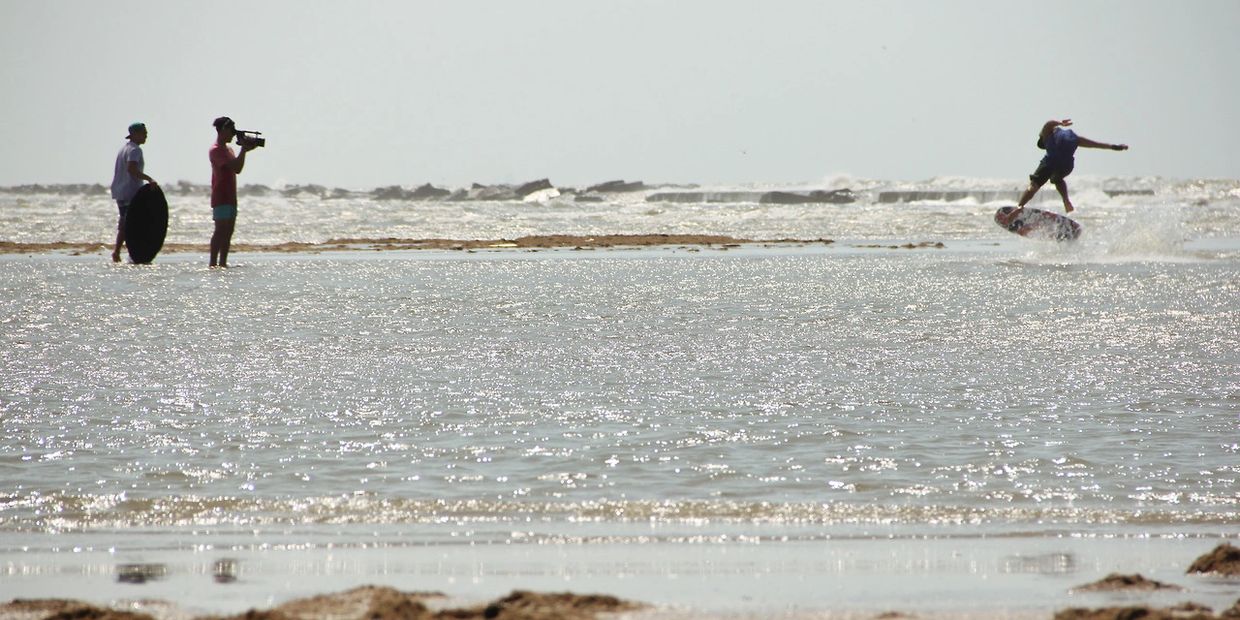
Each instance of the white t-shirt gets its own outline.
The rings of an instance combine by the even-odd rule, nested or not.
[[[128,162],[136,162],[139,173],[144,171],[144,162],[143,153],[140,146],[132,141],[127,141],[118,153],[116,160],[113,180],[111,186],[111,194],[114,199],[123,203],[128,204],[143,184],[143,180],[130,175],[128,171]]]

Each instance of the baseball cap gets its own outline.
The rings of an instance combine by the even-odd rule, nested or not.
[[[227,125],[231,125],[235,126],[235,122],[230,118],[226,116],[222,116],[217,118],[213,121],[213,125],[217,130]]]
[[[132,122],[128,127],[128,134],[126,137],[132,136],[135,133],[139,131],[145,131],[146,127],[144,123],[140,122]]]

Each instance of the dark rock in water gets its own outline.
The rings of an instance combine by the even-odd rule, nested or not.
[[[178,180],[175,185],[175,189],[169,188],[171,192],[180,195],[189,195],[197,192],[200,188],[189,181],[183,180]]]
[[[1234,546],[1229,543],[1222,543],[1210,552],[1197,558],[1190,566],[1186,573],[1216,573],[1229,576],[1240,575],[1240,548]]]
[[[1239,617],[1231,614],[1239,607],[1234,607],[1217,616],[1212,613],[1210,608],[1203,605],[1189,602],[1166,608],[1153,608],[1146,606],[1111,607],[1095,609],[1073,608],[1056,612],[1053,620],[1221,620]]]
[[[1240,619],[1240,598],[1233,605],[1233,606],[1220,614],[1219,618],[1232,619]]]
[[[253,196],[264,196],[270,193],[271,189],[265,185],[255,184],[248,184],[238,189],[238,195]]]
[[[323,186],[314,184],[307,185],[293,185],[286,188],[280,193],[287,197],[294,197],[303,194],[311,194],[320,197],[327,195],[327,188]]]
[[[856,201],[856,194],[849,189],[827,191],[821,190],[815,190],[805,194],[791,192],[777,191],[765,192],[758,201],[765,204],[848,204]]]
[[[513,188],[506,186],[488,186],[474,183],[468,192],[466,200],[487,201],[502,201],[519,200],[521,197],[517,195]]]
[[[585,191],[595,193],[618,193],[642,191],[648,188],[642,181],[627,182],[623,180],[614,180],[588,187]]]
[[[74,184],[52,185],[30,184],[0,188],[0,191],[17,194],[38,194],[79,195],[93,195],[106,194],[110,192],[110,188],[96,183],[94,184]]]
[[[808,196],[789,192],[777,191],[772,191],[764,194],[759,198],[759,203],[772,204],[802,204],[812,202]]]
[[[437,188],[428,183],[411,191],[398,186],[391,186],[373,189],[370,194],[372,198],[379,200],[430,200],[446,198],[454,194],[449,190]]]
[[[705,192],[697,191],[677,191],[675,192],[659,192],[646,197],[647,202],[699,203],[732,203],[757,202],[765,192],[739,191]]]
[[[518,197],[523,198],[535,192],[553,188],[554,187],[547,178],[542,179],[526,183],[516,188],[515,192]]]
[[[585,194],[577,194],[574,199],[575,202],[590,203],[600,203],[605,201],[604,197]]]
[[[702,203],[737,203],[754,202],[768,204],[844,204],[856,201],[856,196],[849,188],[839,190],[816,190],[806,193],[783,191],[720,191],[716,192],[688,191],[659,192],[647,196],[646,202]]]
[[[1096,582],[1075,588],[1074,591],[1097,592],[1134,591],[1183,590],[1181,587],[1148,579],[1139,574],[1123,575],[1113,573]]]
[[[408,199],[408,192],[399,186],[390,186],[388,187],[376,188],[371,191],[371,197],[378,200],[399,200]]]
[[[338,199],[350,197],[354,193],[349,190],[342,188],[333,188],[328,196],[324,197],[330,199]]]
[[[942,202],[958,201],[970,198],[982,203],[999,202],[1018,202],[1021,192],[1014,190],[949,190],[945,191],[935,190],[902,190],[900,191],[886,191],[878,193],[878,202],[886,204],[912,202],[925,202],[929,201]]]
[[[453,193],[449,190],[436,188],[428,183],[417,188],[410,194],[410,198],[414,200],[418,200],[441,199],[449,196]]]
[[[633,603],[609,595],[562,593],[543,593],[517,590],[504,597],[487,604],[480,608],[469,609],[467,614],[455,614],[450,617],[487,618],[549,618],[584,619],[642,609],[644,605]]]
[[[856,202],[858,198],[855,192],[850,189],[846,188],[844,189],[824,191],[818,190],[810,192],[810,198],[821,198],[830,203],[837,204],[844,204]]]

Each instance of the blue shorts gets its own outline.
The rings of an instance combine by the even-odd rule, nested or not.
[[[219,205],[213,207],[213,221],[230,220],[236,219],[237,214],[237,206],[233,205]]]
[[[1057,164],[1046,161],[1042,161],[1033,174],[1029,176],[1031,183],[1042,185],[1048,181],[1057,182],[1061,181],[1066,177],[1070,175],[1074,167],[1074,162],[1061,163]]]
[[[118,224],[118,229],[123,229],[128,208],[129,205],[117,199],[118,215],[119,213]]]

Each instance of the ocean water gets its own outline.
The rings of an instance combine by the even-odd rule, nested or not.
[[[208,270],[201,254],[164,254],[151,266],[112,265],[103,254],[0,254],[0,596],[59,595],[69,586],[104,600],[164,595],[204,610],[235,610],[348,584],[383,582],[480,598],[512,587],[599,590],[690,609],[809,610],[932,600],[950,609],[999,605],[1038,611],[1075,600],[1067,590],[1116,569],[1182,581],[1197,599],[1224,601],[1240,590],[1236,581],[1185,582],[1181,572],[1194,557],[1240,531],[1240,182],[1128,180],[1153,194],[1110,196],[1087,182],[1075,198],[1086,236],[1071,245],[1019,238],[992,225],[995,204],[970,201],[881,204],[866,193],[856,205],[660,204],[625,195],[606,203],[420,203],[268,196],[243,203],[236,242],[271,243],[377,237],[511,238],[525,234],[706,233],[757,239],[835,239],[831,242],[635,249],[240,253],[229,270]],[[13,242],[106,241],[115,220],[106,197],[0,193],[0,215]],[[209,223],[201,197],[174,197],[170,242],[206,242]],[[123,563],[171,567],[144,587],[118,583]],[[240,563],[242,579],[232,585],[208,581],[221,559]],[[995,181],[954,179],[921,184],[988,190]],[[927,240],[944,247],[900,247]],[[852,180],[870,192],[885,185]]]

